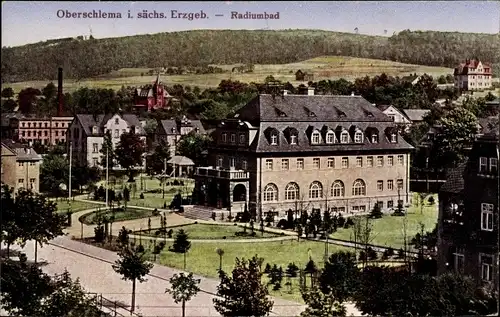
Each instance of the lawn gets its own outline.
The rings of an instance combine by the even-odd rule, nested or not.
[[[382,217],[383,218],[370,220],[373,226],[373,240],[371,244],[387,246],[390,246],[398,249],[404,246],[404,241],[403,226],[405,217],[398,217],[387,214]],[[423,213],[421,213],[420,207],[414,206],[408,207],[408,212],[406,217],[407,221],[407,243],[414,237],[416,233],[420,232],[420,223],[424,224],[424,231],[432,231],[437,223],[438,213],[438,205],[437,202],[432,206],[426,205],[423,209]],[[332,238],[347,240],[353,240],[352,235],[352,228],[347,229],[340,229],[331,235]]]
[[[143,218],[153,217],[153,210],[138,209],[132,208],[128,208],[125,210],[119,211],[115,211],[114,216],[115,214],[115,222],[120,221],[132,220],[136,219]],[[102,216],[106,216],[108,219],[112,214],[111,210],[104,211],[104,209],[101,211],[95,211],[82,216],[79,220],[88,225],[96,224],[98,215]]]
[[[247,230],[248,235],[241,236],[239,235],[234,235],[238,232],[243,232],[244,230],[243,226],[227,225],[203,224],[191,224],[187,225],[172,227],[166,229],[173,229],[173,237],[179,229],[183,229],[188,235],[189,239],[225,239],[231,240],[238,239],[267,238],[279,237],[280,235],[272,233],[266,232],[262,235],[256,227],[255,230],[256,236],[249,235],[251,231],[249,226],[247,226]],[[154,232],[160,228],[152,229],[151,234],[144,230],[141,232],[146,236],[155,236]]]
[[[102,205],[98,204],[97,204],[89,202],[85,202],[73,200],[72,202],[71,200],[71,211],[74,212],[95,208],[96,208]],[[63,213],[68,211],[70,206],[69,200],[65,199],[63,200],[59,200],[55,201],[57,204],[57,212],[59,213]]]

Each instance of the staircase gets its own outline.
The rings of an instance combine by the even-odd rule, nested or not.
[[[216,212],[217,209],[208,207],[200,206],[193,206],[191,207],[185,208],[183,213],[179,213],[183,216],[190,219],[200,220],[204,220],[209,221],[213,219],[211,217],[213,212]]]

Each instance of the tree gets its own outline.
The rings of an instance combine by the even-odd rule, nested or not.
[[[123,190],[123,194],[124,208],[126,211],[127,207],[127,204],[130,200],[130,191],[126,185],[124,189]]]
[[[41,95],[41,90],[29,87],[28,88],[22,89],[19,93],[18,95],[19,111],[24,114],[30,114],[34,112],[34,106],[37,102],[37,98]]]
[[[330,255],[330,256],[323,269],[319,279],[320,290],[321,290],[323,294],[330,294],[341,303],[345,302],[353,297],[358,285],[359,274],[359,270],[357,266],[356,257],[355,253],[343,251],[339,251]]]
[[[101,155],[101,159],[100,164],[103,169],[109,168],[110,170],[113,169],[114,165],[115,165],[116,157],[112,140],[112,138],[110,130],[108,130],[104,135],[102,147],[100,151]]]
[[[146,167],[148,175],[156,175],[166,173],[166,162],[170,161],[171,156],[170,154],[169,145],[162,139],[155,148],[154,152],[146,157],[147,162]]]
[[[121,275],[123,280],[128,280],[132,281],[132,291],[131,312],[133,312],[135,307],[135,297],[136,281],[139,281],[141,283],[145,281],[144,276],[148,274],[153,267],[153,264],[146,261],[146,255],[144,250],[140,251],[138,247],[132,247],[126,246],[121,249],[118,253],[119,259],[112,266],[115,271],[116,272]]]
[[[186,232],[182,229],[180,229],[177,233],[175,237],[174,242],[172,247],[173,251],[179,253],[183,253],[184,255],[184,269],[186,266],[186,254],[189,250],[191,246],[191,242],[188,240],[188,236]]]
[[[14,92],[12,88],[11,87],[7,87],[3,89],[2,89],[1,93],[1,97],[4,98],[10,99],[13,98],[14,94]]]
[[[190,133],[182,137],[179,141],[177,148],[179,155],[185,156],[189,158],[194,162],[196,166],[200,166],[204,163],[206,155],[205,153],[212,140],[209,136],[194,133]]]
[[[182,302],[182,316],[185,317],[185,302],[190,301],[200,290],[199,286],[200,280],[193,277],[193,273],[189,273],[189,275],[185,276],[183,272],[178,275],[176,273],[170,280],[172,287],[171,289],[166,289],[166,293],[170,293],[173,298],[175,303]]]
[[[123,248],[128,246],[129,244],[129,230],[127,230],[123,225],[121,229],[119,232],[117,239],[117,243],[119,247]]]
[[[63,184],[67,186],[69,185],[68,178],[69,180],[69,164],[68,160],[64,157],[60,155],[53,153],[48,153],[44,158],[40,168],[40,189],[45,192],[47,192],[55,196],[61,196],[63,192],[60,185]]]
[[[367,216],[370,218],[378,219],[383,217],[383,212],[381,211],[381,207],[379,203],[375,203],[373,208],[369,215]]]
[[[343,303],[330,294],[325,294],[316,286],[309,290],[301,289],[301,293],[304,300],[307,306],[305,310],[300,315],[300,317],[321,317],[346,316],[347,312],[346,308]]]
[[[312,287],[314,283],[313,282],[313,274],[317,273],[318,271],[318,269],[315,262],[314,262],[311,257],[310,259],[306,265],[304,272],[310,274],[311,282],[311,287]]]
[[[353,228],[353,232],[355,243],[360,243],[364,250],[365,257],[363,257],[363,265],[366,265],[367,261],[367,257],[369,245],[375,237],[372,233],[373,233],[373,225],[368,217],[360,217],[360,218],[353,220],[354,224],[352,228]]]
[[[248,260],[236,258],[235,266],[230,277],[223,271],[220,272],[220,283],[217,288],[217,296],[223,298],[214,298],[213,300],[216,311],[224,317],[249,316],[259,317],[268,315],[273,306],[273,302],[268,298],[269,294],[267,288],[261,281],[262,274],[260,270],[259,263],[256,255],[252,259]]]
[[[128,133],[123,133],[120,138],[120,141],[115,151],[117,162],[124,168],[128,171],[129,175],[129,182],[133,182],[134,172],[134,168],[142,166],[143,162],[143,155],[146,151],[144,141],[140,139],[138,135],[132,131]]]

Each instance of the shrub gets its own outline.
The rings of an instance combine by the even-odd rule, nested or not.
[[[156,207],[152,213],[153,216],[159,216],[160,213]]]
[[[226,236],[223,236],[222,239],[226,239]]]
[[[172,238],[173,232],[173,231],[171,228],[167,233],[167,237],[170,238]]]
[[[139,197],[141,198],[139,199],[144,199],[144,195],[142,192]]]
[[[388,251],[387,249],[385,250],[384,251],[381,258],[383,260],[387,260],[389,258]]]
[[[367,259],[366,253],[364,251],[360,251],[358,259],[360,260],[358,261],[366,261]]]
[[[264,272],[265,274],[269,274],[271,271],[271,267],[269,263],[267,263],[265,267]]]
[[[389,248],[387,249],[386,250],[389,257],[395,256],[394,255],[394,250],[393,248]]]
[[[286,229],[288,224],[287,220],[286,219],[283,219],[279,220],[279,221],[277,225],[278,228],[282,229]]]
[[[344,228],[348,228],[354,225],[354,220],[353,222],[352,217],[350,217],[345,221]]]
[[[210,218],[215,221],[216,215],[215,211],[214,213],[213,211]]]
[[[220,217],[220,220],[223,221],[224,221],[224,213],[222,213]]]
[[[370,260],[377,260],[378,256],[377,252],[374,250],[372,249],[374,248],[369,247],[367,251],[367,255]]]
[[[104,241],[105,237],[105,230],[103,225],[100,224],[95,228],[94,229],[95,236],[94,237],[95,242],[96,242],[100,243]]]
[[[380,204],[376,202],[372,210],[369,215],[369,218],[372,218],[377,219],[382,218],[383,214],[383,212],[381,210]]]
[[[404,258],[404,254],[405,254],[404,250],[402,248],[398,250],[397,258],[400,259]]]
[[[428,202],[431,206],[432,205],[435,203],[435,200],[433,196],[430,196],[428,200]]]

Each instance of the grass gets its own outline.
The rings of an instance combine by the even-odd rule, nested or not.
[[[132,208],[128,208],[122,211],[117,211],[114,213],[115,217],[115,222],[122,221],[138,219],[142,218],[153,217],[153,210],[138,209]],[[111,210],[101,211],[95,211],[82,216],[80,219],[82,222],[88,225],[96,224],[98,215],[102,216],[106,216],[108,219],[112,214]]]
[[[372,220],[371,222],[373,226],[372,236],[374,237],[371,244],[394,247],[399,249],[404,246],[403,223],[405,217],[398,217],[387,214],[381,218]],[[420,207],[414,206],[408,207],[407,220],[407,242],[409,243],[416,233],[420,232],[420,223],[424,224],[424,232],[433,230],[437,222],[438,214],[438,205],[437,202],[429,207],[428,203],[423,209],[423,213],[421,213]],[[330,236],[333,238],[353,241],[352,234],[352,228],[347,229],[340,229]]]
[[[268,238],[279,237],[280,235],[272,233],[266,232],[262,235],[255,227],[256,236],[250,236],[251,231],[249,226],[247,226],[247,230],[248,235],[242,236],[234,235],[238,232],[243,232],[244,230],[243,226],[225,225],[201,224],[190,224],[181,226],[166,228],[169,229],[174,229],[173,237],[178,230],[183,229],[188,235],[189,239],[199,240],[204,239],[223,239],[224,237],[229,240],[239,239]],[[148,234],[145,230],[142,231],[145,236],[155,236],[154,232],[160,228],[155,228],[157,229],[152,229],[152,233]]]
[[[314,73],[314,81],[325,80],[333,80],[342,78],[353,80],[358,77],[379,75],[383,72],[392,76],[404,76],[414,73],[421,74],[425,73],[435,76],[451,74],[453,69],[448,68],[406,64],[390,61],[340,56],[322,56],[296,63],[280,64],[256,65],[253,73],[235,73],[227,72],[220,74],[196,74],[174,75],[162,75],[163,80],[170,85],[177,84],[195,86],[202,88],[208,88],[217,87],[222,79],[230,79],[248,83],[253,82],[261,82],[270,74],[277,79],[297,85],[303,82],[295,81],[295,73],[298,69]],[[70,79],[65,79],[63,91],[70,92],[82,87],[94,88],[119,89],[123,86],[133,86],[149,84],[156,80],[156,75],[152,76],[148,75],[140,76],[141,73],[146,73],[149,68],[124,68],[96,78],[85,79],[78,81]],[[29,87],[42,89],[49,81],[28,81],[8,84],[1,87],[12,87],[17,94],[21,89]],[[229,70],[234,65],[213,65]]]
[[[74,212],[95,208],[96,208],[102,205],[98,204],[94,204],[96,203],[78,201],[74,200],[75,201],[71,201],[71,211]],[[70,206],[69,200],[65,199],[63,200],[59,200],[55,201],[57,204],[57,212],[60,213],[64,213],[68,211]]]

